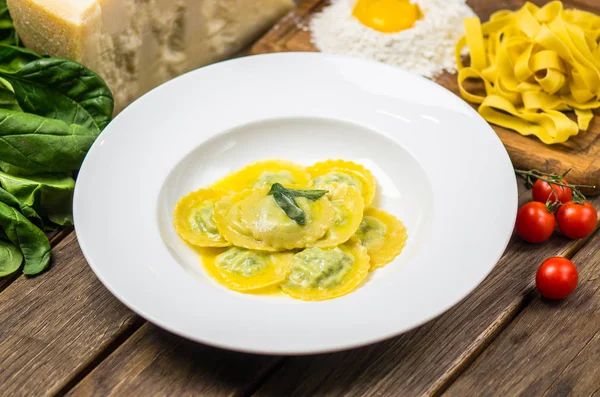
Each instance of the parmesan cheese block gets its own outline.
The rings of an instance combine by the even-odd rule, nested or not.
[[[8,6],[18,34],[25,46],[41,54],[71,59],[80,62],[103,77],[113,92],[116,113],[147,91],[168,80],[192,69],[230,57],[253,41],[293,6],[293,0],[8,0]]]

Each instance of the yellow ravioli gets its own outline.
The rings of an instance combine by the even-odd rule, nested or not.
[[[187,195],[179,200],[175,208],[173,216],[174,226],[178,235],[190,244],[201,247],[223,247],[232,245],[226,239],[222,237],[213,219],[215,203],[223,198],[228,192],[224,190],[212,189],[201,189]]]
[[[248,250],[243,248],[234,247],[224,250],[203,251],[202,260],[207,272],[219,282],[228,288],[238,291],[249,291],[256,290],[279,284],[284,281],[291,270],[291,264],[293,253],[287,252],[272,253],[261,251]]]
[[[370,258],[371,270],[382,267],[391,261],[400,254],[406,243],[408,237],[406,229],[402,222],[389,213],[370,207],[364,210],[364,217],[355,235],[367,250]]]
[[[340,246],[329,248],[309,248],[294,254],[291,266],[291,272],[281,286],[282,291],[293,298],[311,301],[331,299],[347,294],[357,288],[367,277],[370,268],[369,257],[365,248],[354,239]]]
[[[287,186],[292,185],[300,186],[304,187],[308,186],[310,179],[305,167],[289,161],[281,160],[266,160],[255,163],[227,176],[213,184],[212,188],[224,189],[229,191],[238,192],[248,188],[259,188],[265,186],[270,186],[274,183],[279,183]]]
[[[222,200],[215,206],[215,222],[222,235],[235,246],[251,249],[267,251],[279,251],[305,247],[317,241],[334,225],[335,213],[332,204],[327,196],[313,201],[300,197],[295,199],[298,205],[304,212],[306,216],[306,223],[302,226],[289,218],[277,204],[272,196],[268,195],[270,187],[243,191]]]
[[[325,236],[315,242],[313,246],[322,248],[329,247],[333,247],[344,243],[352,237],[357,230],[362,220],[364,207],[364,201],[358,190],[353,187],[344,185],[340,185],[326,195],[331,201],[335,214],[335,218],[333,226],[326,232]]]
[[[371,172],[361,165],[353,162],[341,160],[329,160],[317,163],[306,169],[312,179],[312,187],[318,189],[331,189],[337,185],[346,185],[355,187],[361,194],[364,200],[364,205],[367,206],[372,203],[376,190],[376,185],[375,180]]]

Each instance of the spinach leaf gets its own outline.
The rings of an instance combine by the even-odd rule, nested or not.
[[[25,263],[23,273],[27,275],[35,275],[40,273],[50,265],[51,249],[49,241],[46,235],[17,210],[3,203],[0,203],[0,226],[4,231],[8,239],[17,246],[23,255]]]
[[[43,228],[43,224],[42,220],[35,210],[28,205],[19,200],[13,195],[4,189],[0,188],[0,202],[8,205],[18,210],[33,223],[38,227]]]
[[[104,81],[96,74],[79,63],[63,59],[51,58],[41,58],[27,64],[19,70],[15,72],[0,71],[0,76],[9,82],[12,86],[17,100],[23,111],[50,118],[61,120],[70,125],[77,124],[97,134],[108,124],[111,119],[114,106],[112,94]]]
[[[16,100],[14,93],[9,89],[2,87],[0,83],[0,108],[9,110],[18,111],[22,111]]]
[[[75,171],[79,168],[88,150],[96,138],[96,134],[85,128],[77,125],[69,125],[64,122],[26,113],[0,109],[0,170],[13,174],[30,175],[45,173],[63,173]]]
[[[3,44],[0,44],[0,70],[7,72],[15,72],[19,70],[29,63],[38,59],[41,59],[40,55],[26,48]]]
[[[14,28],[13,22],[9,12],[6,0],[0,0],[0,42],[13,45],[18,45],[19,41],[18,37]]]
[[[294,197],[303,197],[308,199],[314,201],[324,196],[329,191],[325,190],[298,190],[285,188],[279,183],[274,183],[271,187],[268,195],[272,195],[275,201],[278,205],[286,214],[290,218],[300,225],[305,225],[306,221],[306,216],[304,211],[297,204]]]
[[[23,256],[17,247],[12,243],[0,240],[0,278],[11,274],[17,271],[21,265],[23,261]]]
[[[52,222],[58,225],[71,225],[73,221],[71,212],[72,208],[72,203],[75,181],[69,176],[61,174],[46,174],[27,177],[11,175],[0,171],[0,186],[15,197],[19,201],[37,211],[41,216],[46,217]]]

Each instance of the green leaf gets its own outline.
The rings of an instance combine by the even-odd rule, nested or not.
[[[72,204],[75,181],[69,176],[61,174],[46,174],[26,177],[22,176],[15,176],[0,171],[0,186],[19,200],[19,201],[32,208],[43,217],[47,217],[52,222],[61,226],[73,224],[72,213]]]
[[[5,30],[0,30],[0,44],[2,44],[18,46],[20,45],[20,40],[18,36],[18,35],[14,29],[9,29]]]
[[[8,205],[18,210],[33,223],[38,227],[43,228],[43,222],[42,220],[35,210],[28,205],[18,199],[13,195],[4,189],[0,188],[0,202]]]
[[[14,25],[12,21],[3,18],[1,19],[0,20],[0,30],[3,30],[14,29]]]
[[[328,191],[326,190],[299,190],[284,188],[282,185],[281,187],[285,193],[293,197],[303,197],[313,201],[318,199],[324,196]]]
[[[75,124],[82,126],[98,134],[111,121],[114,105],[112,94],[104,81],[98,75],[77,62],[54,58],[41,58],[29,63],[15,73],[0,72],[0,76],[10,82],[14,90],[18,102],[23,111],[50,118],[61,120],[70,125]]]
[[[53,213],[48,215],[48,218],[50,222],[56,225],[61,226],[70,226],[74,224],[73,216],[71,211],[72,211],[71,207],[69,210],[61,213]]]
[[[25,263],[23,273],[29,275],[35,275],[41,273],[50,265],[51,249],[49,241],[46,235],[17,210],[3,203],[0,203],[0,226],[4,231],[8,239],[17,246],[23,255]]]
[[[305,225],[306,221],[306,217],[304,211],[298,206],[293,197],[284,194],[280,192],[275,192],[272,194],[275,201],[278,205],[286,214],[290,219],[294,220],[297,224],[301,225]]]
[[[77,170],[95,139],[96,134],[87,129],[77,125],[68,125],[64,122],[21,112],[0,109],[0,170],[13,174],[29,175],[45,173],[65,173]]]
[[[30,62],[41,59],[40,55],[28,49],[11,45],[0,44],[0,70],[7,72],[15,72],[21,69]]]
[[[11,274],[17,271],[21,265],[23,261],[23,256],[18,248],[13,244],[9,242],[0,240],[0,278]]]
[[[14,94],[11,90],[4,88],[0,88],[0,108],[9,110],[18,111],[22,111],[17,102]]]
[[[290,218],[300,225],[305,225],[306,221],[306,217],[304,211],[297,204],[294,198],[297,197],[303,197],[308,199],[314,201],[324,196],[329,191],[325,190],[298,190],[285,188],[279,183],[274,183],[271,187],[268,195],[272,195],[275,201],[278,205],[286,214]]]
[[[0,0],[0,42],[3,43],[13,45],[18,45],[19,41],[18,36],[14,28],[13,22],[11,17],[5,0]]]

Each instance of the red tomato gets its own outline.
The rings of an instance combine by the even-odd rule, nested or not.
[[[588,201],[583,204],[578,204],[572,201],[570,201],[565,204],[560,206],[557,212],[556,217],[560,231],[567,237],[573,239],[584,238],[591,234],[595,228],[598,221],[598,216],[596,210]]]
[[[542,263],[536,274],[536,284],[537,288],[543,296],[549,299],[563,299],[570,295],[576,288],[578,281],[578,271],[574,264],[568,259],[561,257],[554,257],[548,259]]]
[[[561,203],[565,203],[572,200],[572,192],[571,188],[560,186],[555,184],[551,184],[542,180],[538,179],[533,186],[532,193],[533,201],[536,201],[546,203],[549,198],[552,203],[556,202],[556,196],[558,199]],[[556,195],[552,194],[552,188],[554,188],[556,192]],[[565,185],[568,182],[564,179],[562,181]]]
[[[515,228],[517,234],[525,240],[532,243],[539,243],[548,239],[552,234],[556,226],[556,221],[554,215],[548,211],[544,203],[534,201],[525,204],[518,210]]]

